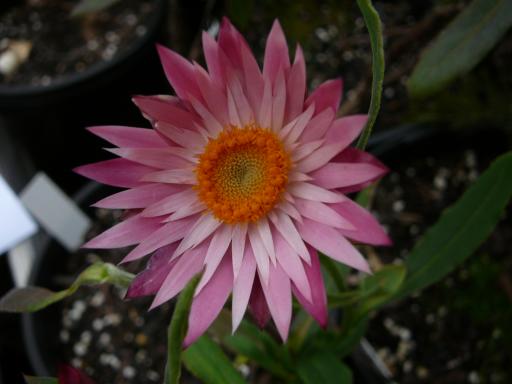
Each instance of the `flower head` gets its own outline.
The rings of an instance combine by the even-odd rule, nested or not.
[[[349,147],[367,122],[364,114],[336,118],[342,92],[342,80],[328,80],[307,96],[304,56],[299,45],[296,49],[294,62],[290,63],[287,44],[279,23],[275,21],[267,41],[262,72],[245,40],[226,18],[216,41],[203,33],[203,47],[208,71],[163,47],[158,47],[164,70],[177,96],[138,96],[133,100],[155,129],[108,126],[92,127],[90,131],[119,147],[109,150],[121,158],[83,166],[76,169],[78,173],[103,183],[128,189],[96,202],[97,207],[133,210],[133,214],[125,220],[88,242],[85,247],[110,248],[136,245],[122,262],[129,262],[152,254],[147,269],[138,275],[129,290],[128,296],[155,295],[152,308],[174,298],[194,275],[203,271],[191,309],[185,344],[189,344],[202,334],[218,315],[231,293],[233,329],[237,328],[248,306],[260,325],[264,325],[271,315],[283,340],[287,338],[292,312],[292,294],[322,326],[327,322],[326,296],[317,251],[358,270],[370,272],[366,261],[349,240],[376,245],[389,244],[389,239],[373,217],[346,196],[382,176],[388,170],[371,155]]]

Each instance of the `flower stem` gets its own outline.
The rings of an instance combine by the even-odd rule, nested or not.
[[[382,26],[379,15],[373,6],[370,0],[357,0],[357,3],[362,13],[369,32],[372,51],[372,87],[370,104],[367,123],[357,143],[357,149],[364,150],[367,144],[378,114],[380,108],[383,84],[384,77],[385,63],[383,44]]]

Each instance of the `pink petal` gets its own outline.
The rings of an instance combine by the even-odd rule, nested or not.
[[[316,140],[318,141],[309,142],[302,145],[298,147],[294,150],[292,152],[292,160],[296,163],[308,156],[319,148],[324,144],[324,140]]]
[[[347,200],[347,198],[340,194],[335,192],[330,191],[316,185],[305,182],[298,182],[289,184],[288,190],[293,196],[309,200],[319,201],[320,202],[335,203]]]
[[[194,172],[190,169],[171,169],[169,170],[159,171],[146,174],[141,180],[143,181],[152,182],[166,183],[173,184],[195,184],[197,181]]]
[[[119,147],[146,148],[162,148],[168,145],[153,129],[149,129],[109,125],[111,126],[97,126],[86,128],[91,132],[111,143]]]
[[[233,272],[236,280],[241,267],[246,247],[246,240],[248,227],[247,223],[240,223],[233,228],[232,249]],[[246,248],[251,248],[250,246]],[[251,252],[252,255],[252,249]]]
[[[134,278],[127,291],[126,298],[131,298],[156,294],[162,285],[166,277],[175,265],[177,260],[170,260],[177,246],[177,242],[159,249],[152,255],[147,265],[146,269],[141,272]]]
[[[287,77],[287,94],[288,94],[285,118],[286,123],[294,119],[302,112],[304,105],[304,101],[306,90],[306,73],[305,62],[302,50],[299,44],[297,44],[294,62]]]
[[[201,93],[195,79],[194,69],[193,65],[179,54],[161,45],[157,44],[157,48],[164,71],[169,82],[172,86],[179,97],[186,100],[190,94],[191,95],[198,99],[201,99]]]
[[[274,235],[277,257],[279,263],[283,269],[301,293],[308,301],[312,301],[311,289],[301,260],[297,254],[283,237],[275,230]]]
[[[208,248],[205,260],[206,268],[198,285],[196,291],[196,296],[209,281],[215,272],[221,261],[225,256],[231,243],[232,235],[232,226],[224,224],[219,227],[215,232]]]
[[[297,164],[296,169],[301,172],[308,173],[313,171],[325,165],[337,155],[340,151],[340,146],[337,144],[332,144],[330,145],[323,145],[305,157]]]
[[[275,228],[295,251],[299,256],[309,263],[310,261],[309,254],[303,241],[295,225],[287,214],[280,213],[275,214],[270,216]]]
[[[353,240],[367,244],[378,245],[390,245],[393,243],[382,227],[372,215],[367,210],[350,200],[348,200],[342,203],[330,205],[330,207],[348,220],[355,228],[355,230],[347,231],[340,231],[343,235]]]
[[[128,160],[151,167],[162,169],[184,168],[191,165],[192,163],[174,154],[169,147],[167,148],[113,148],[107,150],[110,152]]]
[[[206,71],[202,67],[195,63],[196,76],[196,80],[209,110],[220,124],[225,125],[228,123],[227,104],[225,93],[219,83],[214,81]]]
[[[232,92],[228,89],[228,109],[229,121],[232,126],[238,127],[242,127],[242,121],[239,114]]]
[[[145,218],[138,214],[132,216],[95,237],[82,246],[84,248],[98,248],[103,249],[118,248],[137,244],[162,227],[161,220],[153,218]]]
[[[347,147],[357,138],[367,122],[367,115],[353,115],[336,119],[330,127],[325,136],[326,144],[336,145],[339,149],[340,152]]]
[[[222,261],[217,270],[209,282],[194,299],[191,308],[188,322],[189,326],[184,342],[184,348],[193,343],[196,339],[202,335],[219,314],[233,288],[233,277],[230,259],[226,257]]]
[[[143,257],[152,252],[162,247],[180,240],[186,235],[198,218],[196,216],[165,224],[149,235],[145,237],[145,239],[130,252],[125,257],[121,262],[124,263],[136,260]]]
[[[367,262],[357,249],[340,234],[337,230],[333,228],[308,219],[304,218],[303,222],[297,225],[299,231],[305,241],[323,253],[335,260],[359,270],[369,273],[371,273]]]
[[[305,264],[304,266],[311,290],[312,296],[312,300],[308,301],[302,294],[294,284],[292,288],[295,296],[300,303],[311,315],[319,324],[320,326],[326,328],[328,320],[327,301],[324,283],[320,265],[319,258],[316,251],[309,246],[311,261],[311,266]]]
[[[269,271],[269,260],[268,255],[262,240],[260,236],[257,228],[254,224],[250,224],[248,232],[250,242],[257,265],[260,275],[264,283],[268,283]]]
[[[187,110],[177,98],[172,98],[164,99],[158,96],[133,96],[133,101],[143,113],[145,115],[153,122],[162,121],[173,125],[182,128],[194,130],[195,126],[194,123],[200,123],[200,120],[196,114]]]
[[[223,126],[221,124],[211,112],[199,101],[192,97],[188,97],[191,103],[195,110],[201,117],[204,124],[200,125],[205,127],[212,137],[216,136],[223,130]]]
[[[329,80],[323,83],[315,89],[315,90],[306,100],[305,105],[308,106],[313,103],[316,105],[316,110],[318,114],[325,109],[330,108],[337,112],[341,101],[342,93],[342,79],[335,79],[333,80]]]
[[[240,44],[241,53],[243,68],[245,83],[245,92],[250,103],[254,116],[260,110],[260,106],[263,94],[264,86],[263,76],[262,75],[258,65],[246,41],[240,36],[239,42]]]
[[[239,118],[240,118],[242,126],[244,126],[254,121],[253,111],[249,102],[243,90],[239,80],[236,76],[232,75],[229,82],[229,89],[234,99]]]
[[[382,170],[382,174],[379,176],[365,182],[342,188],[339,190],[343,193],[349,193],[361,190],[362,189],[381,177],[390,170],[386,166],[373,156],[365,152],[358,150],[354,148],[347,148],[333,159],[337,162],[346,163],[365,163],[370,164],[379,168]]]
[[[267,128],[271,128],[272,112],[272,86],[269,80],[265,79],[264,84],[264,89],[259,112],[257,116],[258,122],[260,127]]]
[[[314,179],[315,184],[327,189],[341,188],[355,185],[368,183],[381,177],[387,172],[387,169],[379,167],[369,163],[329,163],[310,174]]]
[[[205,138],[200,134],[195,131],[188,129],[180,128],[164,122],[156,122],[156,129],[171,140],[179,145],[188,149],[194,149],[201,148],[206,142]]]
[[[286,143],[289,145],[295,142],[300,136],[313,115],[315,110],[314,105],[311,105],[301,114],[297,117],[291,122],[286,125],[279,133],[279,138],[284,138]]]
[[[200,217],[183,240],[176,251],[175,255],[172,257],[177,257],[192,247],[196,246],[202,242],[216,230],[222,223],[209,214],[205,214]]]
[[[278,20],[275,20],[270,33],[267,39],[264,58],[263,72],[264,78],[270,80],[273,84],[280,69],[288,69],[290,66],[288,48],[285,36]]]
[[[241,59],[237,37],[234,32],[234,28],[228,18],[223,17],[219,31],[218,42],[220,47],[232,63],[235,68],[241,68],[242,64]]]
[[[286,86],[285,79],[284,70],[280,70],[277,74],[276,80],[274,86],[273,94],[272,121],[272,128],[273,132],[277,132],[281,129],[283,125],[286,103]]]
[[[308,200],[297,198],[295,205],[301,215],[308,218],[326,225],[336,228],[350,231],[356,228],[346,219],[340,215],[333,209],[327,205],[317,201]]]
[[[183,190],[184,187],[175,185],[157,184],[147,184],[120,192],[107,197],[95,203],[91,206],[102,208],[113,209],[129,209],[144,208],[152,204],[161,200],[170,195]]]
[[[292,306],[291,287],[290,280],[279,264],[270,266],[270,273],[268,285],[262,284],[262,288],[271,314],[277,329],[283,341],[287,340],[291,320],[292,310]]]
[[[253,287],[249,301],[249,308],[259,327],[262,328],[266,325],[270,317],[270,313],[263,292],[259,277],[258,278],[257,274],[254,280]]]
[[[68,365],[63,364],[59,364],[58,371],[58,384],[95,384],[93,380],[88,377],[85,373],[78,369]]]
[[[175,211],[171,216],[164,220],[164,222],[176,221],[176,220],[184,218],[206,210],[205,205],[201,201],[196,199],[191,204],[183,206]]]
[[[100,183],[118,187],[129,188],[140,186],[144,184],[141,180],[145,175],[154,171],[155,169],[124,159],[113,159],[85,165],[74,168],[73,171],[83,176],[96,181]]]
[[[301,221],[302,219],[300,214],[294,205],[286,201],[281,201],[276,207],[290,217],[298,221]]]
[[[326,133],[330,127],[335,117],[335,113],[333,109],[329,108],[326,108],[309,121],[308,125],[305,128],[303,133],[301,137],[301,142],[308,142],[323,139]]]
[[[178,192],[168,196],[147,207],[144,211],[140,214],[145,217],[150,217],[166,215],[172,213],[176,211],[182,207],[191,204],[197,200],[197,196],[196,192],[191,188],[187,188]]]
[[[202,40],[203,50],[209,73],[213,81],[218,84],[222,84],[224,83],[222,67],[219,58],[219,47],[217,43],[207,32],[202,32]]]
[[[151,309],[152,309],[166,302],[176,296],[185,286],[193,276],[200,272],[203,267],[204,259],[209,242],[203,242],[202,244],[188,251],[180,257],[174,260],[176,263],[166,276],[158,291],[151,305]]]
[[[268,221],[266,217],[262,217],[256,224],[257,229],[260,237],[267,253],[274,264],[276,263],[276,257],[272,235],[269,225]]]
[[[253,286],[256,269],[256,263],[250,246],[245,249],[244,261],[239,271],[238,276],[235,277],[233,289],[232,302],[232,326],[233,334],[238,327],[243,317],[247,307]]]

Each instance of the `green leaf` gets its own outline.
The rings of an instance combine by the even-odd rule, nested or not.
[[[57,378],[47,377],[40,377],[28,376],[24,375],[24,377],[26,384],[59,384]]]
[[[231,362],[219,346],[206,336],[203,336],[183,352],[183,361],[188,370],[206,384],[244,384],[245,382],[241,375],[234,367]]]
[[[363,317],[371,311],[381,306],[391,300],[398,291],[402,285],[406,276],[406,268],[402,265],[386,265],[374,274],[369,276],[363,280],[359,289],[360,293],[360,299],[356,311],[355,310],[356,316]]]
[[[366,125],[357,143],[357,149],[364,149],[366,146],[380,109],[385,67],[385,59],[383,45],[382,27],[379,15],[373,6],[370,0],[357,0],[357,3],[362,13],[370,35],[370,40],[372,51],[372,86],[371,97],[368,120]]]
[[[405,261],[408,272],[407,277],[396,297],[403,297],[415,291],[422,289],[444,277],[475,251],[478,247],[489,235],[502,216],[503,211],[512,195],[512,152],[508,152],[497,159],[462,196],[457,202],[443,213],[437,223],[427,231],[423,239],[418,242]]]
[[[360,287],[356,290],[347,291],[335,294],[329,296],[329,303],[330,307],[351,307],[350,309],[355,312],[360,316],[362,316],[391,300],[398,291],[404,281],[406,274],[406,268],[402,265],[386,265],[378,271],[362,280]]]
[[[81,285],[90,285],[106,283],[111,283],[123,287],[127,287],[133,279],[133,275],[111,264],[107,263],[98,262],[85,269],[68,289],[56,292],[50,290],[45,288],[31,286],[22,288],[15,288],[9,291],[5,296],[0,299],[0,311],[20,313],[23,312],[34,312],[44,308],[73,294]]]
[[[168,345],[167,362],[165,374],[167,384],[178,384],[181,373],[181,362],[183,339],[184,341],[188,326],[188,316],[193,299],[195,290],[201,275],[199,274],[192,279],[191,279],[180,295],[175,307],[168,331]]]
[[[283,345],[278,343],[264,331],[255,326],[247,321],[243,321],[234,335],[224,337],[223,342],[227,349],[247,357],[275,375],[284,379],[290,378],[293,374],[293,368],[290,357],[287,350]]]
[[[72,17],[78,16],[82,16],[87,14],[97,12],[105,9],[120,1],[121,0],[81,0],[73,9],[71,12]]]
[[[297,362],[297,372],[301,380],[305,384],[316,384],[320,383],[325,384],[348,384],[352,383],[352,371],[333,354],[324,352],[325,353],[317,353],[304,356]]]
[[[413,96],[427,96],[441,89],[457,77],[461,76],[468,72],[479,63],[512,25],[512,0],[475,0],[464,9],[441,33],[430,46],[423,53],[408,82],[408,89]]]

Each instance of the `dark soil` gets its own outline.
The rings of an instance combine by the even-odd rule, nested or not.
[[[10,42],[19,41],[27,41],[32,47],[30,55],[26,61],[19,66],[15,72],[8,76],[0,76],[0,84],[13,85],[27,85],[48,86],[57,78],[76,73],[81,73],[98,63],[110,61],[130,48],[135,42],[146,34],[148,21],[156,8],[154,0],[124,0],[104,10],[82,16],[71,17],[70,13],[79,0],[27,0],[21,5],[13,7],[0,14],[0,53],[8,47]]]
[[[512,341],[512,257],[509,246],[512,240],[511,210],[509,210],[492,235],[477,252],[445,279],[420,294],[379,312],[370,323],[368,337],[392,373],[396,381],[402,383],[512,383],[510,346]],[[377,249],[378,260],[385,263],[402,261],[427,228],[437,220],[441,212],[455,201],[501,151],[506,150],[506,140],[488,130],[467,142],[460,138],[452,139],[441,136],[423,147],[404,151],[399,158],[389,160],[393,172],[380,183],[374,205],[382,223],[386,225],[395,244],[391,249]],[[436,152],[431,151],[435,144]]]
[[[61,359],[80,369],[84,369],[99,384],[122,383],[162,383],[167,353],[166,341],[167,327],[171,316],[172,304],[168,303],[148,313],[152,298],[142,298],[127,301],[123,300],[125,293],[122,289],[108,285],[83,287],[72,296],[64,301],[62,306],[61,329],[59,336]],[[70,276],[83,269],[90,263],[100,261],[118,263],[126,253],[125,249],[93,251],[82,250],[68,257],[66,268]],[[116,211],[96,210],[97,221],[87,237],[91,237],[118,222],[120,213]],[[126,268],[134,272],[144,268],[144,262],[131,264]],[[70,281],[62,281],[62,285],[68,285]]]

